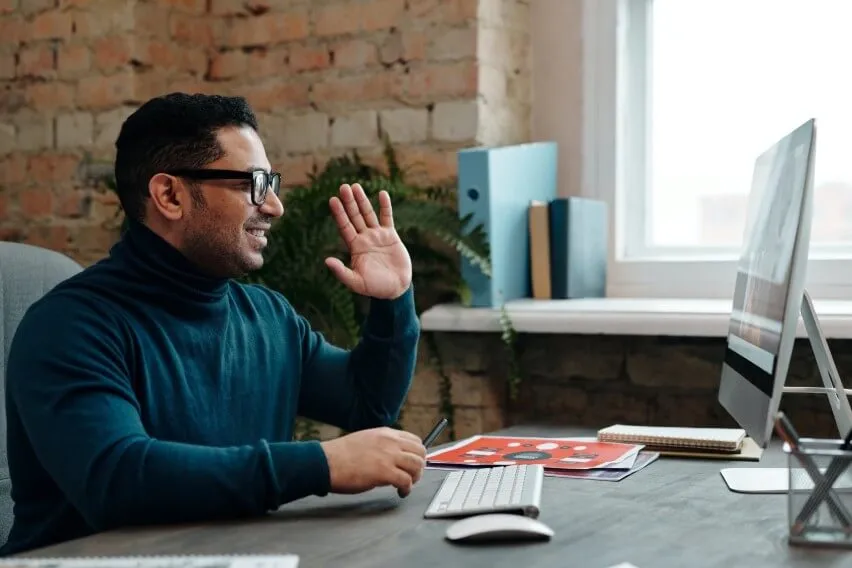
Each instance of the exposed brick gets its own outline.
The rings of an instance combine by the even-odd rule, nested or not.
[[[147,65],[159,71],[184,71],[199,75],[208,70],[208,58],[202,49],[195,47],[177,46],[172,42],[155,40],[136,41],[134,51],[135,59],[142,64]]]
[[[285,109],[290,112],[296,108],[307,106],[309,101],[308,94],[308,85],[301,83],[284,83],[271,81],[266,83],[254,85],[240,86],[235,94],[239,94],[245,97],[249,103],[258,111]]]
[[[34,181],[44,183],[62,182],[71,180],[76,177],[80,161],[79,157],[71,154],[64,154],[46,153],[31,156],[29,159],[27,169],[29,177]]]
[[[209,79],[214,80],[229,79],[235,77],[243,72],[247,67],[248,55],[241,50],[228,50],[214,55],[211,60],[208,75]]]
[[[401,35],[401,57],[407,61],[422,61],[426,59],[429,42],[429,34],[426,30],[413,29],[411,30],[405,30]]]
[[[434,139],[445,141],[455,141],[476,140],[479,121],[478,112],[479,104],[475,99],[470,101],[452,101],[437,103],[434,108],[432,115],[432,135]]]
[[[432,23],[455,24],[472,21],[477,18],[480,0],[408,0],[408,7],[409,17],[425,24]]]
[[[29,29],[24,19],[17,15],[10,15],[8,16],[0,16],[0,45],[8,45],[15,46],[21,42],[24,38],[28,36]]]
[[[165,6],[171,7],[178,11],[196,15],[205,13],[207,9],[207,0],[157,0]]]
[[[0,157],[0,185],[15,185],[23,183],[26,179],[27,173],[27,159],[22,152],[18,151],[4,157]]]
[[[397,86],[397,96],[405,102],[414,103],[433,100],[437,97],[474,97],[478,91],[478,71],[475,60],[455,63],[428,65],[411,70]]]
[[[274,2],[267,0],[211,0],[210,9],[210,13],[217,16],[233,16],[258,15],[271,10],[275,10]],[[284,0],[279,8],[283,11],[292,8],[292,0]]]
[[[116,2],[112,0],[97,0],[88,11],[76,10],[62,13],[68,13],[73,21],[73,36],[83,39],[94,39],[122,32],[133,32],[136,26],[135,15],[137,2]],[[164,21],[160,21],[157,25],[162,26]]]
[[[381,129],[386,133],[392,143],[404,143],[419,142],[425,140],[428,134],[429,114],[425,108],[399,108],[380,111],[379,120]]]
[[[249,78],[263,78],[275,76],[279,77],[286,71],[288,63],[288,50],[282,46],[269,49],[261,49],[253,50],[248,54],[246,66],[243,68],[242,72],[247,74]]]
[[[91,53],[88,46],[81,44],[68,44],[59,46],[57,53],[57,68],[59,77],[63,79],[69,79],[79,77],[89,70],[91,66]]]
[[[21,192],[18,197],[21,213],[28,218],[33,219],[51,215],[53,211],[53,198],[52,194],[49,190],[32,187]]]
[[[45,114],[28,111],[17,113],[10,118],[17,125],[17,149],[23,151],[28,151],[43,150],[52,148],[54,144],[54,126],[52,117]]]
[[[10,216],[10,200],[9,193],[3,189],[5,188],[0,187],[0,220],[7,220]]]
[[[314,23],[314,28],[316,35],[321,36],[339,35],[358,31],[360,28],[361,12],[363,8],[361,5],[354,3],[337,1],[339,2],[323,5],[315,4]]]
[[[405,0],[372,0],[366,4],[360,12],[361,16],[361,29],[368,32],[387,29],[398,25],[403,16],[405,9]]]
[[[49,83],[40,83],[28,85],[24,91],[25,100],[27,105],[31,108],[37,111],[67,109],[73,107],[75,95],[73,87],[70,85],[62,83],[51,82]]]
[[[16,64],[15,55],[12,53],[0,53],[0,79],[11,79],[15,77],[16,71]]]
[[[392,95],[396,77],[386,72],[381,73],[370,73],[356,76],[331,79],[314,84],[310,99],[321,109],[333,107],[342,103],[353,102],[366,103],[386,99]]]
[[[149,2],[139,3],[137,2],[133,9],[133,15],[134,25],[136,30],[145,30],[145,34],[149,37],[164,39],[172,39],[173,22],[170,20],[172,13],[168,6],[155,2]],[[185,18],[187,17],[179,14],[173,14],[177,18]]]
[[[378,144],[377,113],[373,110],[356,111],[346,115],[335,117],[331,130],[331,145],[335,147],[359,147],[372,146]]]
[[[229,27],[226,38],[227,45],[234,46],[265,46],[305,38],[309,33],[309,17],[307,12],[303,10],[292,10],[285,13],[270,13],[256,17],[234,20]]]
[[[0,123],[0,156],[3,156],[12,152],[16,147],[16,128],[14,124],[6,123]]]
[[[369,41],[362,39],[352,39],[335,44],[331,48],[334,54],[334,66],[342,68],[361,68],[371,66],[377,63],[378,59],[378,54],[376,45]]]
[[[56,120],[56,144],[58,148],[77,147],[87,147],[91,145],[94,139],[94,119],[91,113],[87,112],[76,112],[58,116]]]
[[[327,68],[330,64],[330,55],[329,50],[326,46],[308,45],[300,45],[291,47],[289,59],[291,69],[296,72],[308,70],[315,70]]]
[[[67,226],[48,225],[50,226],[41,226],[33,227],[29,232],[24,242],[37,246],[60,252],[66,252],[69,240],[70,232]]]
[[[36,40],[51,39],[68,39],[71,35],[72,31],[73,17],[70,13],[64,12],[52,11],[38,14],[32,21],[29,34],[30,39]]]
[[[56,67],[55,62],[55,52],[53,47],[48,44],[39,44],[21,49],[18,56],[18,60],[17,77],[50,78],[55,76]]]
[[[63,10],[71,8],[88,9],[93,7],[97,4],[103,0],[58,0],[58,7]]]
[[[299,155],[286,157],[276,161],[277,167],[282,175],[282,184],[286,186],[291,186],[297,184],[303,184],[308,182],[308,174],[312,173],[315,162],[314,156],[310,155]]]
[[[102,72],[109,73],[119,69],[123,68],[129,64],[135,50],[135,40],[132,36],[122,35],[114,35],[97,39],[92,46],[93,60],[95,68]]]
[[[27,16],[55,8],[56,4],[55,0],[23,0],[20,5],[20,11]]]
[[[328,115],[321,113],[310,113],[310,114],[291,116],[285,120],[283,128],[283,149],[288,152],[305,152],[314,151],[326,148],[329,143],[330,128]]]
[[[59,203],[57,213],[61,217],[74,219],[84,217],[88,212],[91,207],[91,198],[86,191],[72,190],[73,191],[63,192],[59,197]]]
[[[82,251],[106,251],[115,243],[117,236],[115,232],[106,227],[94,225],[96,226],[84,226],[74,229],[71,236],[71,239],[75,247]]]
[[[134,91],[134,78],[131,72],[124,72],[107,76],[93,76],[83,79],[79,82],[76,96],[79,107],[85,109],[102,109],[121,104],[126,101],[133,99]]]
[[[455,151],[451,148],[443,149],[420,146],[402,146],[397,149],[397,157],[402,167],[408,171],[408,179],[414,183],[431,183],[449,181],[457,175],[457,161]]]
[[[224,35],[226,28],[225,22],[221,18],[203,17],[194,17],[177,14],[170,16],[171,39],[176,42],[201,47],[228,47],[220,44],[220,39]]]
[[[433,34],[426,52],[426,58],[432,61],[438,61],[468,59],[475,58],[477,54],[477,47],[478,33],[476,27],[463,27],[446,29],[437,34]]]

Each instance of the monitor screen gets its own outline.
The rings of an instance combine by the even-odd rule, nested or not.
[[[810,120],[786,136],[757,158],[753,174],[742,250],[738,264],[720,388],[720,402],[759,444],[765,441],[762,434],[774,409],[771,403],[778,386],[784,379],[790,355],[782,351],[784,345],[792,345],[787,335],[795,334],[802,295],[801,284],[807,261],[809,230],[801,221],[809,184],[814,132],[814,122]],[[790,312],[788,302],[797,302],[794,312]],[[804,213],[810,215],[809,207]]]

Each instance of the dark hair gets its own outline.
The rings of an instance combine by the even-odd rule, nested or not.
[[[171,93],[148,100],[125,120],[116,141],[115,178],[117,192],[124,214],[137,221],[143,221],[150,178],[157,174],[170,169],[185,168],[199,168],[221,157],[223,152],[216,138],[217,130],[230,126],[248,126],[258,129],[256,116],[244,98],[202,94]]]

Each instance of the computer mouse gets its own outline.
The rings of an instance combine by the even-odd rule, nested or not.
[[[487,513],[468,517],[457,521],[450,525],[446,532],[446,538],[451,541],[468,542],[499,541],[539,540],[548,540],[554,535],[554,531],[540,520],[517,514],[495,513]]]

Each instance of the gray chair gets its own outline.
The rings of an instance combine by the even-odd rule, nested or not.
[[[8,469],[6,429],[5,384],[6,365],[10,346],[18,325],[29,306],[60,282],[82,270],[82,266],[66,256],[54,251],[22,243],[0,242],[0,345],[2,352],[0,359],[0,544],[5,543],[11,528],[13,516],[13,503],[10,495],[11,485]]]

